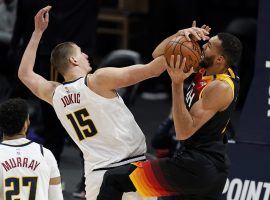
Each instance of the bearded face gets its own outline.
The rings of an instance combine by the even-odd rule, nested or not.
[[[200,66],[203,68],[207,69],[217,64],[216,62],[220,60],[221,52],[221,42],[218,37],[219,36],[215,36],[211,38],[210,39],[207,43],[206,42],[203,46],[202,57],[201,63],[200,61]]]
[[[200,68],[201,67],[206,69],[214,64],[214,62],[215,56],[213,55],[211,56],[206,57],[208,56],[203,56],[205,57],[201,60],[200,64]]]

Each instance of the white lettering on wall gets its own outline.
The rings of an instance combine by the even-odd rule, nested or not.
[[[262,191],[263,182],[258,182],[257,186],[256,187],[256,183],[255,181],[251,181],[250,184],[250,186],[248,191],[247,200],[258,200],[260,199],[261,189]]]
[[[270,61],[265,61],[265,66],[266,68],[270,68]]]
[[[237,179],[234,179],[231,181],[227,196],[227,199],[230,200],[239,200],[240,198],[241,193],[242,189],[242,185],[243,185],[241,180],[236,178]]]
[[[257,182],[253,180],[242,180],[238,178],[236,178],[231,180],[227,179],[225,186],[223,190],[223,194],[227,193],[226,198],[228,200],[258,200],[262,199],[265,200],[269,200],[270,194],[270,183],[266,182]]]
[[[263,200],[269,200],[270,194],[270,183],[264,183],[263,186],[265,188],[265,192]]]

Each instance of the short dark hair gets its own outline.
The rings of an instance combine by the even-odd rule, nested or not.
[[[13,136],[20,132],[22,129],[24,124],[28,117],[28,106],[25,100],[18,98],[14,98],[16,99],[10,99],[4,102],[0,105],[0,129],[2,130],[3,134],[9,136]]]
[[[74,51],[74,48],[76,44],[72,42],[66,42],[58,44],[56,47],[55,46],[51,53],[50,61],[53,68],[54,67],[61,75],[64,72],[69,62],[69,58],[73,55]]]
[[[242,50],[242,44],[240,40],[235,36],[229,33],[219,33],[218,36],[222,43],[221,46],[222,47],[221,52],[225,59],[229,67],[235,67],[238,65],[241,58]]]

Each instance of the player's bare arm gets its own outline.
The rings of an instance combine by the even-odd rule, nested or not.
[[[38,97],[43,100],[51,104],[52,104],[52,96],[54,91],[56,87],[59,83],[49,81],[34,72],[33,70],[35,62],[37,49],[41,38],[43,33],[46,29],[48,25],[49,19],[49,13],[48,13],[51,8],[52,7],[48,6],[39,11],[36,15],[35,18],[35,29],[24,53],[19,67],[18,76],[21,81]]]
[[[159,56],[164,54],[166,45],[167,45],[169,41],[178,36],[185,36],[189,42],[191,39],[191,38],[196,41],[201,40],[209,40],[209,36],[208,36],[211,29],[209,26],[205,25],[204,24],[201,28],[197,27],[196,26],[196,21],[193,21],[192,26],[191,28],[182,29],[180,30],[176,33],[163,40],[155,49],[152,54],[153,58],[155,58]]]
[[[121,68],[108,67],[97,70],[94,74],[90,75],[88,79],[89,83],[89,87],[98,94],[105,97],[111,97],[111,95],[115,96],[115,89],[126,87],[137,83],[150,78],[159,76],[163,72],[166,70],[166,63],[165,58],[162,56],[155,59],[151,62],[147,64],[139,64]]]
[[[57,177],[51,178],[50,181],[50,185],[56,185],[61,184],[61,177],[59,176]]]
[[[224,81],[216,80],[211,83],[205,87],[202,94],[202,98],[195,103],[188,112],[184,100],[184,91],[183,93],[184,85],[184,81],[192,72],[184,73],[183,68],[185,65],[185,58],[180,66],[180,56],[178,56],[176,64],[174,64],[173,59],[173,55],[171,60],[170,65],[167,70],[172,80],[173,107],[173,116],[176,134],[177,139],[181,140],[185,140],[192,136],[197,130],[201,127],[218,112],[225,110],[230,104],[233,100],[233,91],[231,87],[228,83]]]

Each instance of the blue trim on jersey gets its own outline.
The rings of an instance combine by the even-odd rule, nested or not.
[[[34,142],[31,141],[24,144],[16,145],[7,144],[3,143],[0,143],[0,145],[3,145],[13,147],[21,147],[26,146]]]
[[[69,84],[75,82],[80,79],[84,77],[80,77],[76,79],[71,81],[63,82],[62,84],[64,85]]]

